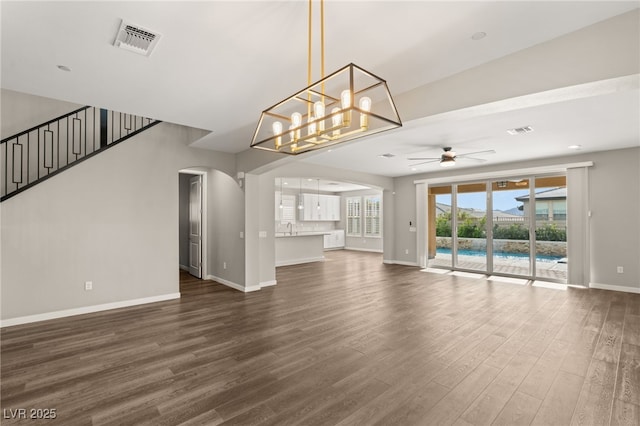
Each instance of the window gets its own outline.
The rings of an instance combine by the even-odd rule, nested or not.
[[[566,213],[566,202],[567,201],[564,200],[560,201],[553,201],[553,220],[556,221],[566,221],[567,214]]]
[[[347,221],[347,236],[361,236],[361,197],[349,197],[346,199]]]
[[[381,200],[380,196],[368,196],[364,198],[365,208],[365,236],[370,237],[381,237]]]
[[[543,201],[540,201],[536,203],[535,211],[536,209],[536,220],[548,220],[549,218],[549,207],[547,202]]]
[[[296,213],[295,196],[291,195],[281,195],[280,197],[278,192],[276,192],[276,220],[281,224],[285,225],[289,223],[296,224]]]

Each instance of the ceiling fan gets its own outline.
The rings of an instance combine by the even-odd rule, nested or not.
[[[480,158],[472,157],[472,155],[483,154],[495,154],[495,150],[490,150],[480,151],[462,154],[458,155],[454,152],[453,152],[451,147],[443,147],[443,154],[439,157],[427,158],[419,157],[407,158],[411,161],[416,161],[427,160],[420,163],[414,164],[410,166],[413,167],[420,165],[429,163],[439,161],[441,166],[444,167],[454,166],[457,158],[463,158],[481,162],[487,161],[486,159]]]

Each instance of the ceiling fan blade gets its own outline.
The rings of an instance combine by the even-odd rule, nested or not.
[[[410,165],[409,167],[413,167],[429,163],[439,162],[440,161],[439,157],[438,159],[430,159],[429,161],[425,161],[420,163]]]
[[[477,154],[494,154],[496,153],[495,150],[486,150],[484,151],[480,151],[468,153],[460,154],[456,156],[458,157],[466,157]]]
[[[466,156],[462,158],[465,160],[472,160],[480,162],[485,162],[489,161],[487,159],[472,157],[471,157]]]
[[[440,160],[440,157],[425,157],[427,158],[421,157],[414,157],[412,158],[408,158],[408,160],[412,161],[429,160]]]

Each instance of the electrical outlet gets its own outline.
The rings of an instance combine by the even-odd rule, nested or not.
[[[89,291],[93,289],[93,286],[92,281],[86,281],[84,286],[86,291]]]
[[[617,273],[621,274],[625,273],[624,272],[623,266],[617,266]]]
[[[227,269],[227,263],[225,262],[223,262],[223,269]]]
[[[409,254],[409,250],[407,249],[405,249],[405,254]]]

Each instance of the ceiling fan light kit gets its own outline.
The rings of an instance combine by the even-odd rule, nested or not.
[[[311,84],[312,0],[309,0],[309,18],[308,87],[279,102],[262,112],[250,146],[256,148],[285,154],[296,155],[403,126],[389,90],[386,81],[352,63],[325,77],[324,72],[324,0],[320,0],[321,12],[321,80]]]

